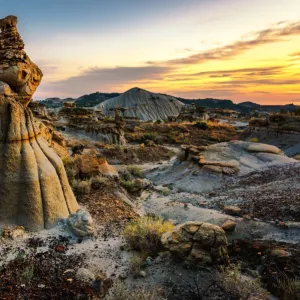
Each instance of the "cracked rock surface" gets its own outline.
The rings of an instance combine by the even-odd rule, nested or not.
[[[224,263],[228,263],[227,240],[224,230],[219,226],[203,222],[187,222],[174,228],[173,231],[164,234],[161,239],[163,246],[176,256],[184,260],[186,264],[197,265],[207,265]]]

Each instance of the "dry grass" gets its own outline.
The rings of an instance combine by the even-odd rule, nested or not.
[[[269,295],[266,291],[261,288],[260,278],[255,279],[251,279],[247,277],[242,276],[239,265],[231,265],[230,268],[225,268],[220,276],[220,282],[228,295],[234,299],[246,300],[250,299],[254,299],[265,300],[269,299]]]
[[[292,279],[287,279],[283,280],[279,280],[278,282],[278,286],[281,291],[281,298],[279,299],[286,300],[292,300],[290,299],[296,300],[300,300],[300,280]]]
[[[148,291],[145,289],[139,288],[132,290],[134,291],[129,291],[123,282],[119,281],[117,281],[113,286],[110,291],[109,295],[105,297],[105,300],[163,300],[163,298],[155,291]]]
[[[155,255],[163,249],[161,242],[161,237],[163,234],[172,230],[174,226],[171,222],[165,221],[159,217],[145,216],[130,222],[125,228],[123,232],[123,236],[132,249],[141,251],[150,255]]]
[[[91,185],[89,180],[82,180],[73,179],[71,182],[71,186],[73,190],[76,195],[85,195],[90,193],[91,189]]]

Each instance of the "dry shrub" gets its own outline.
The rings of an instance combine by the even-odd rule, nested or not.
[[[96,190],[101,188],[102,187],[106,186],[108,182],[108,179],[105,177],[99,176],[95,176],[90,179],[90,184],[91,188],[95,189]]]
[[[256,299],[265,300],[269,299],[269,295],[266,291],[261,288],[260,279],[251,279],[242,275],[240,269],[240,265],[232,265],[228,268],[225,268],[220,275],[220,282],[226,292],[230,297],[234,299],[245,300]]]
[[[125,228],[123,232],[125,239],[132,249],[144,252],[150,255],[155,255],[163,249],[161,241],[161,237],[163,234],[172,230],[174,226],[171,222],[165,221],[160,217],[145,216],[135,220],[131,221]]]
[[[71,185],[73,190],[76,195],[82,195],[89,194],[91,190],[91,186],[90,181],[86,180],[80,181],[82,180],[78,180],[74,179],[71,181]]]
[[[278,286],[281,292],[281,298],[279,299],[286,300],[292,300],[290,299],[296,300],[300,300],[300,280],[292,279],[286,279],[282,280],[279,280],[278,282]]]
[[[145,289],[139,288],[132,290],[134,291],[129,291],[123,282],[119,281],[117,281],[113,286],[110,291],[108,296],[106,296],[105,300],[163,300],[163,298],[155,291],[148,291]]]

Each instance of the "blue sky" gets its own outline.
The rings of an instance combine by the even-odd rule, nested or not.
[[[195,98],[208,96],[233,99],[235,101],[251,100],[261,102],[283,102],[300,101],[300,90],[296,81],[299,67],[296,56],[291,67],[290,54],[300,52],[297,24],[300,20],[300,0],[294,0],[155,0],[149,1],[127,0],[112,0],[108,1],[96,0],[66,0],[40,1],[0,0],[2,17],[12,14],[19,17],[18,28],[25,42],[27,52],[33,61],[39,65],[44,73],[43,81],[34,97],[39,99],[52,96],[75,97],[96,91],[111,92],[122,92],[135,85],[154,91]],[[267,74],[268,78],[249,78],[249,74],[237,74],[237,70],[244,70],[251,67],[278,71]],[[271,30],[276,36],[275,42],[256,41],[258,34],[265,30]],[[223,76],[222,79],[211,81],[212,75],[204,72],[213,72],[217,75],[219,71],[231,71],[229,76]],[[253,39],[253,43],[244,49],[234,46],[239,41],[245,41]],[[235,55],[225,56],[211,57],[211,53],[218,53],[224,51],[233,51]],[[283,37],[277,31],[287,27],[290,33]],[[273,82],[277,82],[280,88],[274,86]]]

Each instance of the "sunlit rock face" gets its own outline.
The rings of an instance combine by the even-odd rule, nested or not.
[[[42,78],[42,72],[29,58],[23,49],[24,44],[16,28],[18,18],[10,16],[0,20],[0,143],[0,224],[8,224],[21,225],[30,230],[38,230],[54,226],[59,219],[68,217],[70,213],[76,212],[79,208],[69,184],[63,164],[60,158],[48,145],[35,123],[31,110],[27,107]]]

